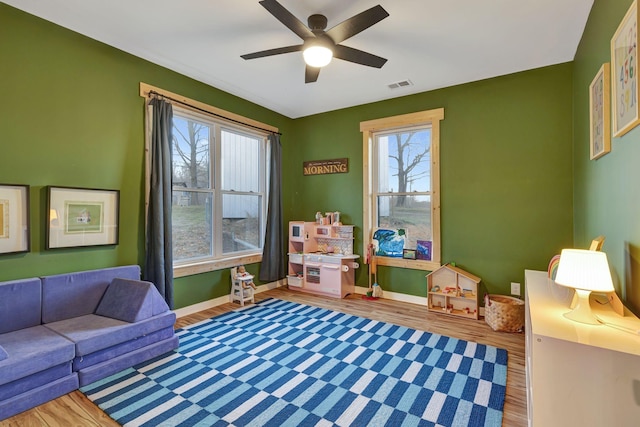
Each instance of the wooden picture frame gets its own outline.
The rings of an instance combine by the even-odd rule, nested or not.
[[[611,40],[611,57],[612,117],[613,136],[618,137],[624,135],[640,123],[640,117],[638,104],[640,97],[640,87],[638,83],[638,59],[637,55],[638,37],[637,25],[638,21],[638,15],[637,0],[634,0],[618,27]]]
[[[0,184],[0,254],[12,254],[30,252],[30,229],[29,224],[30,212],[29,201],[30,187],[26,185]]]
[[[403,249],[403,254],[402,258],[405,259],[415,260],[416,258],[416,250],[414,249]]]
[[[46,249],[110,245],[118,245],[119,227],[119,190],[109,190],[48,186]]]
[[[589,87],[590,140],[590,159],[594,160],[610,152],[611,148],[610,101],[610,63],[604,63],[596,74]]]

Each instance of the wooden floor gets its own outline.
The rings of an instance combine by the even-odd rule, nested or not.
[[[395,324],[503,348],[508,351],[508,365],[506,399],[504,407],[503,427],[527,426],[524,359],[525,361],[524,334],[516,334],[495,332],[482,320],[476,321],[435,313],[428,312],[425,306],[381,299],[373,301],[363,299],[357,295],[341,299],[326,298],[289,290],[285,288],[279,288],[256,294],[256,300],[272,297],[325,308]],[[91,426],[119,426],[79,391],[69,394],[3,421],[0,421],[0,426],[5,427],[47,426],[51,427],[68,426],[86,427]],[[176,321],[176,327],[183,327],[238,308],[237,304],[230,303],[180,318]]]

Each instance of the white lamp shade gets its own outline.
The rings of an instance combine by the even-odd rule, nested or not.
[[[555,281],[560,285],[577,289],[600,292],[607,292],[614,291],[612,280],[606,255],[604,252],[578,249],[563,249],[561,254]]]
[[[331,62],[333,54],[332,50],[327,47],[318,45],[314,45],[305,49],[303,52],[303,56],[306,63],[307,64],[312,67],[323,67],[327,65]]]

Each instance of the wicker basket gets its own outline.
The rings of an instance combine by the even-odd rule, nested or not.
[[[524,310],[525,306],[523,301],[513,297],[501,295],[488,295],[485,296],[485,321],[494,331],[511,332],[521,332],[524,327],[524,319],[525,315]]]

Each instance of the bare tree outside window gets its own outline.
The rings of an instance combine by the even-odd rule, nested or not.
[[[210,137],[212,133],[210,126],[192,119],[175,115],[173,122],[173,155],[172,159],[173,179],[173,200],[172,231],[174,251],[174,259],[178,261],[212,255],[212,224],[211,220],[212,206],[212,189],[210,183]]]
[[[413,188],[413,184],[423,178],[428,178],[429,174],[428,164],[425,168],[424,161],[429,162],[429,155],[431,147],[429,141],[424,139],[425,137],[424,132],[410,132],[408,133],[398,133],[392,136],[395,140],[396,150],[389,154],[390,159],[395,160],[397,167],[395,168],[398,181],[398,193],[412,192]],[[398,207],[405,206],[407,195],[401,194],[397,197],[396,202]]]
[[[183,119],[178,117],[174,120],[173,135],[173,176],[174,184],[180,185],[184,182],[184,186],[193,189],[210,187],[210,172],[209,168],[210,150],[210,130],[209,126],[192,120]]]
[[[377,152],[377,197],[378,227],[394,229],[405,229],[407,238],[406,247],[415,248],[417,240],[431,240],[431,218],[430,214],[431,204],[431,172],[430,168],[431,158],[431,128],[425,128],[419,129],[403,130],[382,134],[376,136]]]

